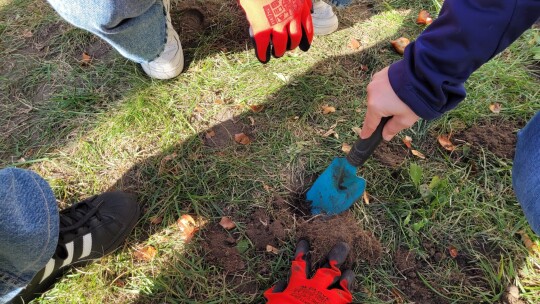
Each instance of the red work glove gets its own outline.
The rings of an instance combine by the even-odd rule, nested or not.
[[[307,256],[309,249],[309,244],[306,240],[302,240],[297,244],[295,257],[292,263],[291,272],[291,276],[288,285],[284,282],[276,284],[275,286],[267,290],[264,294],[270,304],[346,304],[352,302],[352,295],[350,290],[354,280],[354,274],[351,270],[347,270],[342,274],[338,267],[344,262],[350,249],[348,244],[341,242],[335,245],[327,256],[328,261],[325,267],[319,268],[311,279],[308,279],[310,268]]]
[[[277,58],[283,56],[286,50],[292,50],[299,46],[301,50],[307,51],[311,44],[313,36],[313,27],[311,15],[312,4],[312,0],[239,0],[239,3],[244,10],[251,27],[251,35],[255,44],[256,57],[263,63],[267,63],[270,59],[270,54]]]

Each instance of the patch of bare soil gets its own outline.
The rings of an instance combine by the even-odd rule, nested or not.
[[[210,264],[216,265],[224,269],[226,272],[231,273],[237,272],[245,269],[246,264],[236,246],[238,238],[232,235],[217,224],[212,224],[209,229],[204,232],[204,240],[202,246],[206,253],[205,258]]]
[[[461,144],[466,144],[471,146],[473,152],[478,153],[484,148],[501,158],[512,159],[515,151],[516,137],[516,131],[524,125],[519,122],[515,122],[504,120],[500,120],[492,122],[481,122],[454,135],[453,138],[454,142]]]
[[[257,209],[251,216],[246,226],[246,234],[258,251],[262,251],[266,250],[266,246],[270,245],[279,249],[280,243],[287,241],[287,237],[292,230],[294,230],[294,224],[289,214],[283,214],[280,216],[271,217],[262,209]]]
[[[377,148],[374,152],[373,157],[383,164],[388,167],[395,168],[399,167],[405,160],[407,156],[408,152],[402,143],[394,140],[393,142],[382,142]]]
[[[299,237],[308,239],[313,247],[312,260],[314,263],[323,262],[327,254],[336,243],[340,241],[348,243],[352,249],[345,266],[350,266],[354,261],[361,260],[365,261],[373,265],[379,261],[382,255],[382,246],[378,239],[370,232],[362,229],[354,218],[351,212],[345,212],[339,215],[328,217],[321,217],[306,221],[300,224],[298,231]]]
[[[235,134],[243,133],[253,140],[252,127],[246,124],[241,121],[236,121],[233,119],[229,119],[215,125],[207,131],[203,132],[200,136],[205,146],[213,148],[223,148],[235,143]]]
[[[446,301],[435,294],[424,284],[417,274],[422,268],[422,264],[418,261],[414,252],[400,247],[394,255],[394,259],[393,260],[395,268],[405,277],[397,281],[397,288],[405,295],[407,302],[421,303],[429,304],[434,303],[432,304],[448,303]]]

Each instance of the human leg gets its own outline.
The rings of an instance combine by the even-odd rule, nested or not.
[[[533,231],[540,236],[540,112],[538,112],[527,124],[523,129],[518,132],[518,138],[514,160],[512,175],[513,185],[516,196]]]
[[[46,181],[34,172],[15,168],[0,169],[0,299],[0,303],[5,303],[18,294],[45,265],[54,253],[57,245],[59,229],[59,218],[56,200],[51,189]]]
[[[183,70],[183,55],[181,45],[177,33],[173,28],[170,19],[170,0],[141,0],[137,1],[123,0],[90,0],[86,1],[76,0],[69,1],[59,0],[48,0],[51,5],[65,20],[78,27],[93,33],[106,41],[125,57],[142,65],[145,72],[153,78],[166,79],[177,76]]]

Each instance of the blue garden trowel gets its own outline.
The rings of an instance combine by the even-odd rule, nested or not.
[[[321,174],[308,191],[306,196],[306,200],[311,202],[311,210],[312,214],[326,213],[327,214],[338,214],[346,210],[357,200],[361,197],[365,189],[366,182],[363,178],[356,176],[357,167],[362,166],[382,140],[382,131],[385,125],[391,117],[384,117],[370,138],[364,139],[358,139],[350,151],[346,158],[335,158],[327,169]]]

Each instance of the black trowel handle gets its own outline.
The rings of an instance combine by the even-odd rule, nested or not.
[[[382,140],[382,133],[383,129],[386,124],[392,117],[383,117],[380,123],[376,129],[370,137],[366,139],[359,139],[355,142],[348,155],[347,154],[347,159],[350,164],[356,167],[362,166],[365,162],[371,155]]]

